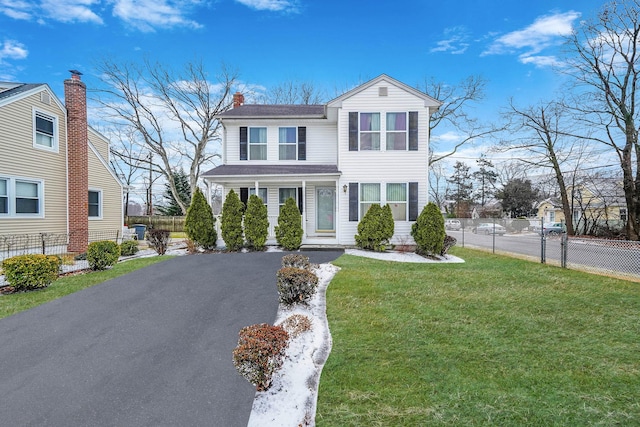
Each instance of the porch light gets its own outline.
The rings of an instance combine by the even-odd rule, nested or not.
[[[345,184],[342,188],[344,193],[347,193],[348,186]]]

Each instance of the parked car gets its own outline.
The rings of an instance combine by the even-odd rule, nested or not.
[[[546,223],[544,224],[542,229],[542,233],[546,235],[557,235],[565,232],[566,231],[564,225],[564,223],[560,222],[556,222],[552,223]]]
[[[506,229],[502,225],[491,223],[481,223],[476,227],[474,228],[473,232],[477,234],[485,234],[489,235],[490,234],[503,235],[506,233]]]
[[[456,219],[446,219],[444,225],[445,225],[445,229],[450,230],[459,230],[463,227],[462,226],[460,221]]]

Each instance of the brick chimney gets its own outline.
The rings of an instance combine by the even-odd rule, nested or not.
[[[233,96],[233,108],[236,108],[242,106],[244,103],[244,97],[242,93],[238,92],[236,92]]]
[[[88,244],[88,133],[86,95],[86,86],[81,80],[81,72],[74,70],[70,70],[72,78],[64,80],[65,103],[67,110],[68,195],[68,224],[70,234],[68,252],[82,253],[86,251]]]

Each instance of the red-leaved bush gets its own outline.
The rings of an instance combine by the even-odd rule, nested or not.
[[[238,372],[256,387],[257,391],[266,391],[271,386],[272,376],[281,368],[289,337],[287,332],[280,326],[274,326],[266,324],[255,324],[242,329],[239,334],[238,344],[233,353],[233,362]]]

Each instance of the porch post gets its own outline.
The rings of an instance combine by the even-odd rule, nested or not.
[[[342,195],[340,191],[339,180],[335,180],[334,187],[335,201],[334,199],[335,207],[334,227],[335,229],[335,238],[338,244],[340,244],[340,218],[341,216],[340,211],[341,201]]]
[[[306,200],[306,182],[304,179],[302,182],[302,206],[303,210],[302,217],[302,221],[303,237],[304,239],[307,235],[307,227],[306,223],[307,223],[306,219],[307,215]]]

